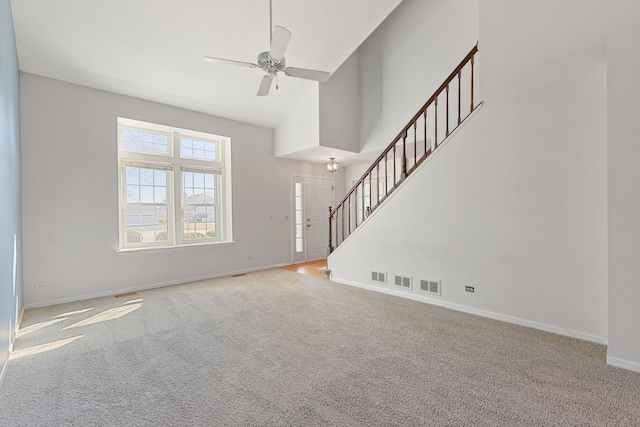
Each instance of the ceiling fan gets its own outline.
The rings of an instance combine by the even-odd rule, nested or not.
[[[214,63],[222,63],[239,66],[253,68],[258,68],[266,73],[263,77],[257,93],[258,96],[266,96],[269,92],[274,78],[277,78],[277,73],[282,72],[287,76],[322,82],[326,82],[330,76],[329,72],[293,67],[286,67],[284,53],[291,37],[291,33],[286,28],[279,26],[272,27],[272,6],[270,1],[270,30],[271,42],[269,51],[263,52],[258,55],[256,63],[252,63],[207,56],[203,57],[203,61]]]

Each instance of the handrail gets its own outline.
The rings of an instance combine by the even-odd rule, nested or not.
[[[460,63],[400,132],[371,165],[338,205],[333,209],[329,206],[329,252],[332,252],[341,242],[352,233],[352,224],[356,229],[371,212],[375,210],[419,165],[435,151],[438,147],[477,107],[475,103],[475,56],[478,51],[477,43]],[[462,72],[470,64],[470,69],[468,73],[470,85],[469,90],[470,104],[469,113],[462,117]],[[450,85],[457,78],[457,120],[454,127],[450,130]],[[444,138],[438,142],[438,126],[443,120],[442,116],[438,120],[438,98],[446,91],[446,115],[444,119],[445,131]],[[413,164],[412,168],[407,168],[407,138],[411,132],[413,139]],[[429,109],[433,110],[433,127],[432,134],[434,143],[432,147],[428,140],[428,113]],[[393,170],[393,187],[389,188],[388,156],[392,152]],[[384,160],[384,186],[380,188],[380,165]],[[418,122],[423,124],[423,141],[418,140]],[[396,147],[402,141],[402,157],[398,159],[396,155]],[[419,141],[424,143],[424,149],[419,159],[417,147]],[[401,160],[401,174],[398,181],[396,165],[397,160]],[[375,180],[376,186],[375,195],[372,188],[374,170],[376,175]],[[355,194],[355,206],[351,201]],[[366,199],[370,200],[365,210]],[[333,237],[334,229],[335,224],[335,241]],[[374,204],[374,194],[377,198]],[[355,211],[352,220],[352,210]],[[347,223],[345,227],[345,214]]]

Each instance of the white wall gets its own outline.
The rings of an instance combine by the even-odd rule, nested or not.
[[[100,294],[112,294],[121,290],[171,283],[291,262],[291,224],[284,216],[290,216],[290,177],[292,173],[325,176],[324,166],[274,158],[272,130],[26,74],[21,74],[22,147],[23,151],[24,291],[25,305],[36,305]],[[232,138],[233,210],[234,244],[150,250],[133,252],[116,252],[118,241],[116,122],[118,116],[228,136]],[[47,288],[35,291],[35,283],[47,283]]]
[[[604,44],[595,42],[574,52],[568,48],[563,53],[563,67],[542,67],[523,84],[502,84],[507,77],[496,63],[501,63],[519,36],[503,33],[505,11],[517,10],[521,4],[498,0],[479,3],[481,68],[484,106],[381,208],[370,217],[367,226],[360,229],[330,257],[330,266],[335,281],[393,290],[393,285],[372,285],[371,270],[421,278],[442,280],[442,296],[423,298],[461,309],[600,342],[606,342],[607,324],[606,63]],[[555,18],[549,1],[530,20],[511,23],[515,31],[528,32],[535,25],[534,34],[542,33]],[[404,19],[392,23],[397,28],[411,28],[412,2],[408,2]],[[404,50],[423,51],[424,40],[409,39]],[[405,71],[385,69],[387,79],[403,80]],[[568,13],[562,15],[571,21],[557,23],[569,28],[576,20]],[[384,40],[379,40],[367,49],[384,49]],[[465,286],[475,286],[476,293],[465,292]],[[415,290],[411,296],[425,295]]]
[[[344,168],[345,184],[344,182],[345,188],[345,195],[353,186],[353,182],[354,180],[358,181],[367,170],[371,164],[361,164],[359,165],[355,165],[349,166]]]
[[[359,106],[358,69],[358,54],[356,50],[331,77],[328,82],[319,86],[319,110],[320,132],[320,146],[334,148],[355,153],[359,151]]]
[[[0,383],[3,376],[22,308],[22,240],[20,158],[20,125],[19,72],[10,0],[0,0]]]
[[[319,90],[317,85],[314,85],[312,89],[300,100],[298,104],[292,107],[290,112],[280,124],[276,127],[274,137],[274,156],[281,156],[319,146],[320,142],[319,103]]]
[[[608,363],[640,371],[640,336],[637,329],[640,324],[640,287],[637,282],[640,274],[640,193],[637,189],[640,178],[640,140],[640,122],[638,118],[640,111],[640,83],[638,79],[640,72],[640,28],[610,38],[608,45],[608,104],[608,148],[607,152],[608,172],[609,282],[609,332]]]
[[[360,153],[385,148],[454,69],[478,41],[478,0],[404,0],[358,49],[360,124]]]

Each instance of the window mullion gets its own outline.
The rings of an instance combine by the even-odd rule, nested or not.
[[[222,176],[216,174],[215,181],[215,190],[214,194],[215,212],[215,222],[216,236],[217,240],[222,240],[226,239],[225,232],[225,228],[219,226],[224,223],[224,213],[221,208],[222,205],[221,200],[222,180]]]
[[[183,226],[183,205],[182,174],[180,162],[180,136],[179,132],[173,132],[173,178],[174,190],[173,194],[174,198],[174,216],[175,220],[173,225],[175,242],[176,245],[182,245],[184,237]]]
[[[121,166],[119,169],[119,183],[120,187],[119,196],[118,201],[119,199],[120,223],[120,238],[121,246],[123,246],[125,241],[127,243],[127,233],[126,220],[126,192],[125,167]]]

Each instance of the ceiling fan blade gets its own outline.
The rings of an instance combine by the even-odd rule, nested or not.
[[[279,26],[275,26],[273,29],[272,38],[269,54],[273,59],[280,60],[283,56],[288,44],[291,37],[291,33],[283,27]]]
[[[206,56],[202,58],[205,62],[216,63],[224,63],[232,65],[241,66],[251,68],[256,68],[257,64],[239,61],[232,60],[213,57]]]
[[[291,67],[287,67],[284,71],[287,76],[295,77],[310,80],[312,80],[324,83],[330,78],[330,72],[321,71],[299,68]]]
[[[257,94],[257,96],[266,96],[269,92],[274,76],[272,75],[265,75],[262,80],[259,87]]]

